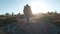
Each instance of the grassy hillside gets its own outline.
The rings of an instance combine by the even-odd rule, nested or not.
[[[0,27],[5,26],[5,25],[13,23],[17,21],[16,18],[17,17],[4,17],[0,19]]]

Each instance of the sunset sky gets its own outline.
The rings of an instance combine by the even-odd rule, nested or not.
[[[8,13],[12,13],[13,12],[16,14],[20,12],[21,13],[23,13],[23,9],[26,4],[29,4],[30,5],[33,12],[33,13],[37,13],[41,12],[46,13],[48,11],[53,11],[57,10],[58,14],[60,10],[60,0],[0,0],[0,14]]]

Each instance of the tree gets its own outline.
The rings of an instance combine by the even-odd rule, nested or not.
[[[12,12],[12,17],[14,14],[14,12]]]
[[[50,14],[50,12],[46,12],[48,13],[49,16]]]
[[[54,13],[56,16],[57,12],[56,9]]]
[[[20,14],[21,13],[16,14],[19,16]]]
[[[25,7],[24,5],[24,9],[23,12],[24,10],[24,15],[27,16],[31,16],[32,14],[32,12],[30,7],[27,3]]]
[[[6,17],[7,16],[11,15],[9,13],[5,13]]]
[[[30,7],[27,3],[25,7],[24,5],[24,11],[23,9],[25,17],[27,18],[27,22],[29,22],[29,18],[31,17],[32,13],[32,12]]]

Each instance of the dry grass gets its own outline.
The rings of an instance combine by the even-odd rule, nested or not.
[[[0,27],[2,26],[6,26],[5,25],[13,23],[17,21],[16,18],[17,17],[6,17],[3,19],[2,17],[0,20]]]

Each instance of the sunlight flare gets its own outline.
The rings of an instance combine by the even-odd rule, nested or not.
[[[31,6],[32,12],[33,14],[40,13],[45,13],[48,8],[48,7],[45,3],[39,2],[33,2],[32,4],[31,2]]]

